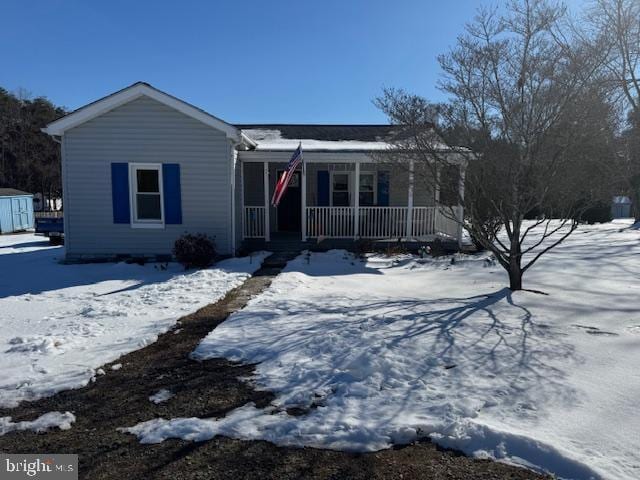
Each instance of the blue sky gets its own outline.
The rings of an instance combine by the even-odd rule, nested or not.
[[[3,0],[0,45],[4,46],[0,86],[13,91],[22,87],[35,96],[42,95],[67,108],[76,108],[141,79],[233,123],[385,123],[385,118],[371,103],[384,87],[401,87],[436,101],[443,97],[436,87],[439,74],[436,56],[454,44],[465,23],[472,18],[479,0],[332,0],[152,1],[121,1]]]

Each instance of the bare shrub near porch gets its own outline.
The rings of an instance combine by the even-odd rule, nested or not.
[[[178,238],[174,244],[173,253],[179,263],[187,270],[193,268],[204,268],[208,267],[214,262],[216,255],[216,249],[214,239],[204,234],[199,233],[197,234],[185,234]]]
[[[521,290],[523,274],[544,254],[562,242],[576,229],[584,211],[611,194],[611,170],[609,163],[614,126],[614,115],[604,93],[593,81],[602,63],[601,55],[568,37],[561,28],[565,15],[564,8],[543,0],[523,0],[510,2],[505,11],[481,9],[453,49],[438,59],[445,76],[439,87],[451,97],[448,103],[435,105],[420,97],[400,90],[386,90],[376,103],[398,127],[397,136],[392,140],[403,153],[395,156],[403,166],[412,163],[426,167],[424,176],[415,169],[416,180],[429,183],[440,193],[440,204],[465,206],[465,218],[457,218],[453,209],[448,209],[450,218],[464,225],[476,242],[493,253],[500,264],[508,271],[511,290]],[[523,224],[525,215],[533,211],[539,212],[533,224]],[[458,186],[462,181],[465,186],[464,193]],[[497,235],[502,227],[505,235]]]

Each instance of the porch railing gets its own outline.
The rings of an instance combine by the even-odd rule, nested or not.
[[[306,220],[307,232],[306,236],[316,238],[320,237],[341,238],[345,238],[354,237],[354,217],[355,207],[306,207]]]
[[[459,233],[459,224],[455,219],[459,217],[461,207],[452,207],[437,206],[433,207],[414,207],[412,217],[412,237],[419,238],[437,235],[451,237],[456,239]]]
[[[265,238],[265,206],[244,206],[243,225],[243,238]]]
[[[423,207],[359,207],[358,224],[355,223],[355,207],[325,207],[313,206],[306,208],[306,238],[367,238],[372,239],[415,238],[419,239],[441,236],[457,239],[460,232],[459,225],[455,220],[460,212],[459,207],[445,207],[441,206]],[[243,224],[243,238],[266,238],[265,206],[244,206]],[[411,209],[411,222],[407,221]]]
[[[307,228],[306,237],[313,238],[323,237],[328,238],[350,238],[354,237],[375,239],[394,238],[421,238],[437,236],[446,236],[456,240],[459,233],[459,227],[455,219],[459,214],[459,207],[448,207],[436,206],[432,207],[411,207],[411,222],[408,223],[409,207],[359,207],[357,233],[355,229],[355,207],[306,207],[306,222]]]
[[[407,207],[360,207],[358,237],[375,239],[388,238],[395,238],[404,237],[406,233],[408,209]]]

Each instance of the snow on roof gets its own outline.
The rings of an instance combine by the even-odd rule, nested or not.
[[[234,125],[241,130],[242,134],[255,142],[257,151],[292,151],[301,143],[304,151],[351,151],[356,152],[397,150],[402,143],[411,139],[411,134],[401,127],[394,125],[325,125],[303,124],[282,124],[250,125]],[[441,141],[434,145],[446,151],[451,149]]]
[[[277,129],[247,129],[242,131],[244,134],[257,143],[256,150],[294,150],[301,142],[304,150],[341,151],[379,151],[393,148],[392,144],[382,141],[340,140],[321,140],[310,138],[283,138],[281,131]]]
[[[294,150],[301,142],[304,150],[333,151],[379,151],[393,148],[392,144],[382,140],[384,134],[388,133],[389,126],[312,126],[300,125],[298,126],[282,126],[267,128],[243,128],[241,132],[257,143],[256,150]],[[377,127],[384,127],[379,129],[382,136],[375,137],[368,131]]]
[[[632,203],[630,198],[627,196],[614,196],[613,199],[613,203],[616,204],[630,204]]]

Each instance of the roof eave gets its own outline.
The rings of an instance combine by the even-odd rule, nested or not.
[[[238,142],[245,142],[250,145],[255,142],[245,136],[234,126],[178,98],[157,89],[146,83],[138,82],[132,85],[80,108],[57,120],[47,125],[42,131],[52,136],[62,136],[67,131],[102,115],[120,106],[144,96],[151,98],[207,125],[222,131],[231,139]]]

